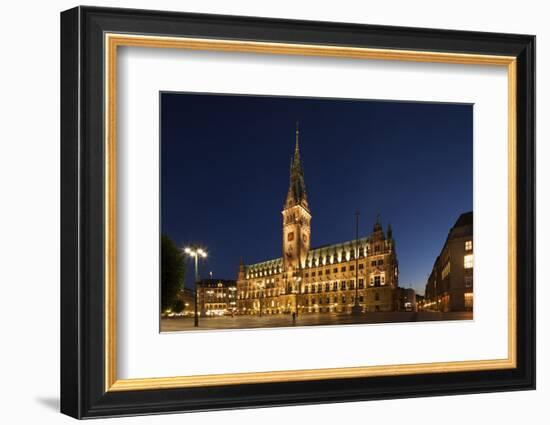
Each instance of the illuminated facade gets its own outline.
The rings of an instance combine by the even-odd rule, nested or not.
[[[310,248],[312,215],[309,207],[299,149],[299,130],[296,128],[296,143],[290,169],[290,183],[282,214],[282,257],[254,264],[245,265],[241,260],[237,281],[237,309],[239,314],[330,313],[350,313],[357,302],[362,312],[396,310],[399,302],[397,291],[398,281],[398,265],[391,225],[385,233],[378,218],[370,235],[359,239],[315,248]]]
[[[236,282],[233,280],[211,279],[203,279],[197,283],[198,292],[197,296],[198,300],[198,310],[201,316],[217,316],[230,315],[236,313]]]
[[[423,308],[445,312],[452,311],[473,311],[473,212],[461,214],[449,232],[447,239],[440,254],[437,258],[427,282],[425,292],[425,300]]]

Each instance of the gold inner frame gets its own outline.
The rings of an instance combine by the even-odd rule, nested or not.
[[[516,231],[516,90],[516,57],[487,55],[366,48],[228,40],[168,37],[106,33],[104,41],[105,51],[105,219],[105,391],[122,391],[277,382],[416,374],[421,373],[442,373],[464,371],[478,371],[515,368],[517,363],[516,352],[516,262],[517,258]],[[116,369],[117,356],[116,321],[116,267],[117,263],[116,248],[116,213],[117,207],[116,182],[117,64],[117,48],[121,46],[201,50],[350,58],[460,64],[505,66],[508,73],[508,358],[501,359],[372,366],[222,374],[167,377],[160,378],[118,379]]]

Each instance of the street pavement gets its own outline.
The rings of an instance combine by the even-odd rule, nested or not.
[[[357,324],[396,323],[407,322],[473,320],[473,312],[449,312],[445,313],[428,311],[420,312],[382,312],[364,313],[358,316],[341,313],[312,313],[299,315],[294,322],[291,314],[252,316],[237,316],[205,317],[199,319],[199,328],[194,328],[194,317],[166,318],[161,320],[161,332],[187,331],[213,329],[246,329],[280,327],[332,325]]]

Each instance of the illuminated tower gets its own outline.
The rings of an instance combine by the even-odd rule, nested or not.
[[[302,166],[300,158],[299,143],[299,137],[300,135],[298,123],[296,123],[296,138],[294,155],[291,161],[290,174],[290,183],[288,192],[282,213],[283,217],[283,266],[285,271],[295,271],[304,267],[306,258],[310,247],[310,231],[311,215],[309,210]]]

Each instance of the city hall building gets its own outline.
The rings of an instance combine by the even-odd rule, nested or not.
[[[370,235],[353,240],[315,248],[310,247],[312,214],[309,207],[299,149],[299,131],[297,128],[295,149],[290,168],[290,183],[282,213],[282,257],[247,265],[241,261],[237,281],[237,309],[239,314],[256,315],[294,313],[347,313],[356,312],[393,311],[398,309],[398,265],[391,225],[385,233],[378,217]]]

